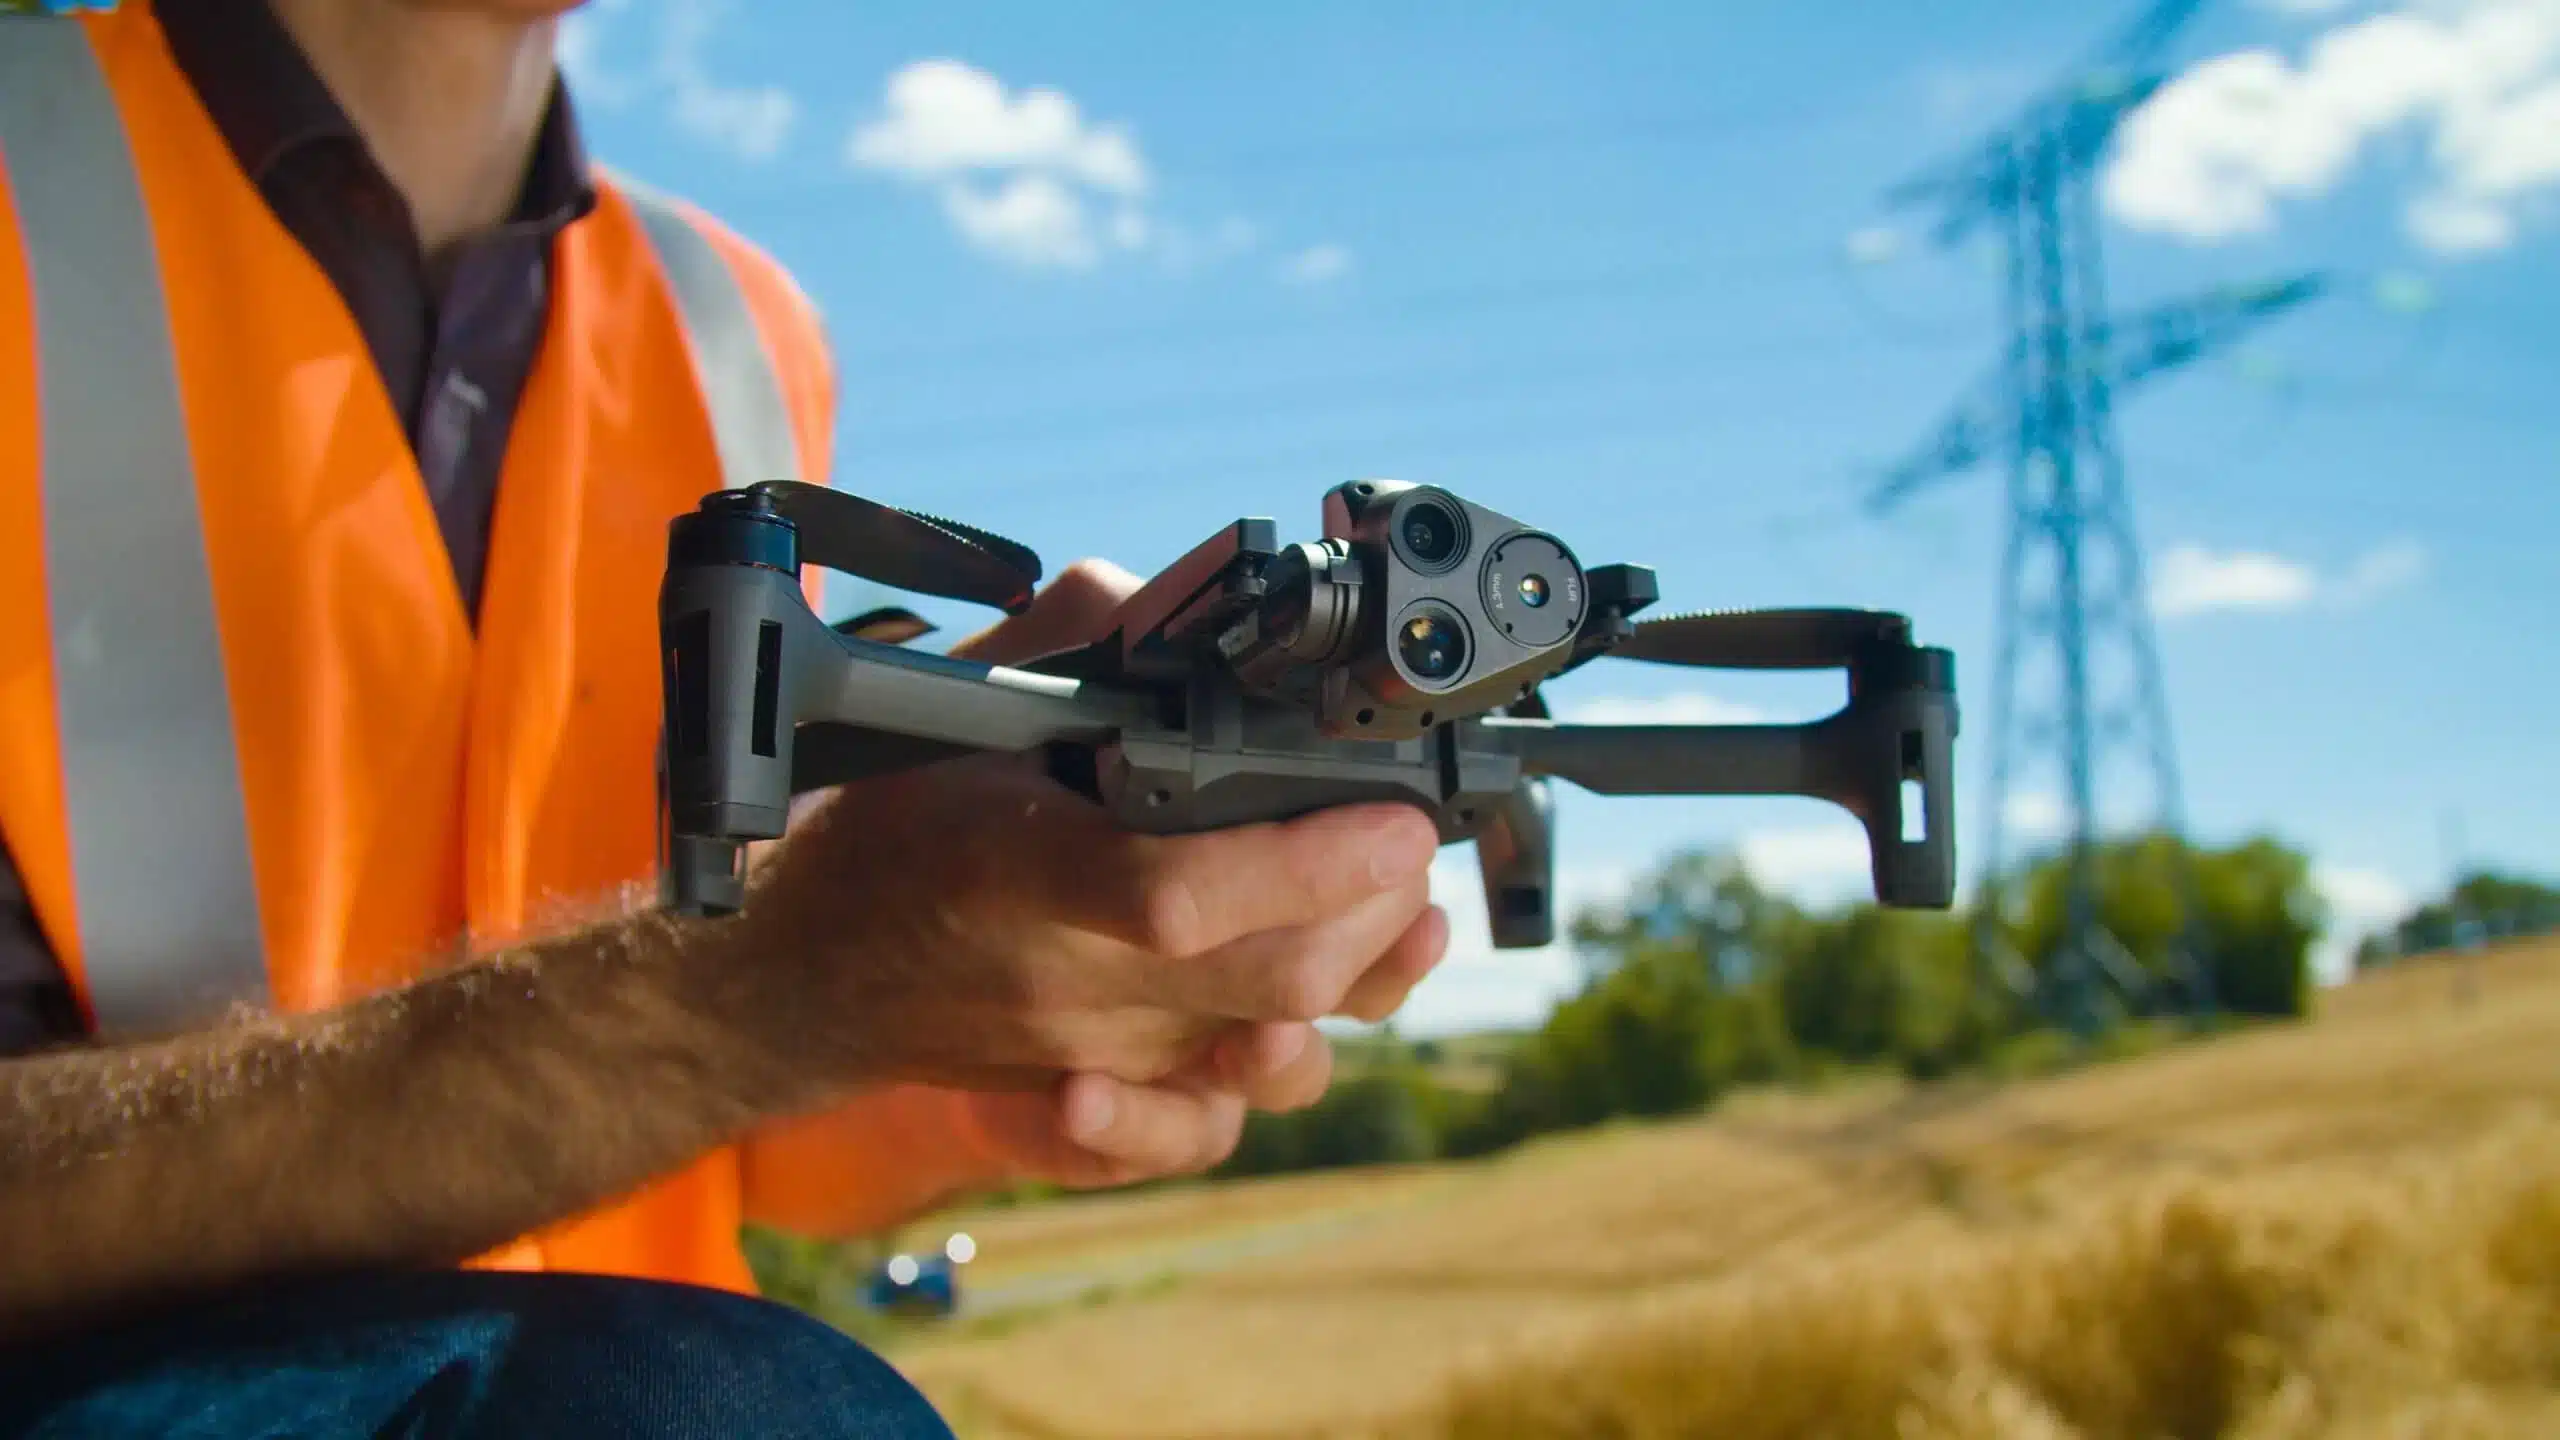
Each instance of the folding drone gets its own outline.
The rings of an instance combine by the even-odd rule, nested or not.
[[[1552,780],[1610,795],[1806,795],[1842,806],[1866,828],[1875,897],[1888,907],[1947,908],[1954,888],[1951,746],[1958,727],[1951,652],[1915,644],[1905,616],[1853,609],[1782,609],[1632,618],[1659,598],[1653,571],[1633,564],[1584,568],[1564,541],[1432,485],[1360,480],[1326,492],[1322,539],[1283,545],[1270,519],[1237,519],[1158,574],[1124,604],[1104,640],[1017,666],[978,663],[864,638],[822,622],[805,599],[801,566],[814,564],[905,590],[1021,612],[1043,572],[1034,552],[988,532],[794,481],[716,492],[673,522],[660,605],[666,693],[662,802],[670,906],[692,913],[726,913],[740,905],[746,843],[781,836],[795,794],[975,751],[1043,752],[1050,774],[1138,831],[1180,833],[1290,817],[1353,801],[1407,801],[1435,817],[1444,843],[1476,842],[1494,944],[1533,948],[1554,939]],[[1778,725],[1580,724],[1554,721],[1541,693],[1552,680],[1602,656],[1724,669],[1846,671],[1846,703],[1816,722]]]

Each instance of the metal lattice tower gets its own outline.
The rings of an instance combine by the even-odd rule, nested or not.
[[[2122,754],[2148,778],[2157,832],[2182,838],[2185,828],[2170,720],[2113,413],[2117,395],[2143,380],[2179,366],[2319,292],[2317,277],[2226,289],[2125,317],[2110,314],[2105,293],[2094,172],[2118,125],[2164,81],[2155,61],[2198,0],[2160,0],[2079,73],[1973,147],[1891,192],[1889,204],[1936,209],[1935,242],[1949,247],[1988,227],[2006,251],[2003,363],[1869,499],[1882,512],[1916,490],[1997,454],[2008,462],[2006,539],[1999,583],[1999,634],[1991,725],[1992,771],[1980,818],[1982,869],[1974,938],[1978,974],[2026,989],[2026,968],[2006,950],[1990,896],[2003,868],[2007,808],[2040,767],[2057,770],[2069,862],[2061,949],[2035,989],[2047,1013],[2085,1036],[2097,1026],[2109,988],[2141,1005],[2152,989],[2099,916],[2096,874],[2100,797],[2109,761]],[[2216,1005],[2211,960],[2201,943],[2192,877],[2181,873],[2182,938],[2172,969],[2186,1009],[2201,1016]]]

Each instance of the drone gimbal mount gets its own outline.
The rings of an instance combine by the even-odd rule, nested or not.
[[[715,493],[673,523],[660,606],[667,714],[662,773],[669,904],[693,912],[723,913],[739,905],[745,843],[782,835],[793,795],[971,751],[1045,751],[1052,774],[1139,831],[1177,833],[1288,817],[1339,804],[1382,799],[1412,803],[1435,817],[1444,841],[1476,840],[1496,946],[1533,948],[1554,938],[1552,780],[1607,794],[1802,795],[1841,805],[1866,828],[1875,896],[1890,907],[1946,908],[1953,899],[1952,747],[1957,727],[1952,654],[1915,644],[1901,615],[1834,609],[1723,612],[1634,621],[1658,596],[1652,571],[1632,564],[1584,568],[1561,540],[1435,487],[1362,480],[1326,493],[1323,540],[1284,546],[1269,519],[1237,520],[1157,575],[1125,604],[1104,641],[1015,667],[971,662],[864,639],[821,622],[801,589],[804,563],[1019,613],[1041,574],[1036,554],[990,533],[793,481]],[[1604,655],[1719,668],[1845,670],[1847,702],[1827,718],[1795,725],[1577,725],[1551,720],[1540,687]]]

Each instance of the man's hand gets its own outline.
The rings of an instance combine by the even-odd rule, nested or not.
[[[1122,891],[1118,915],[1107,900],[1071,898],[1063,948],[1089,976],[1166,964],[1197,966],[1227,963],[1209,952],[1247,940],[1256,929],[1292,932],[1260,940],[1253,962],[1282,977],[1294,963],[1322,972],[1295,1006],[1266,1003],[1252,1014],[1230,1014],[1249,1000],[1197,1015],[1120,1016],[1125,1026],[1174,1023],[1174,1046],[1135,1066],[1108,1064],[1108,1050],[1075,1056],[1042,1084],[1007,1075],[1008,1089],[967,1081],[962,1112],[997,1179],[1034,1178],[1081,1187],[1204,1170],[1231,1154],[1247,1109],[1286,1110],[1314,1102],[1329,1084],[1333,1056],[1309,1009],[1323,998],[1324,1012],[1377,1021],[1393,1011],[1446,950],[1447,921],[1427,900],[1428,827],[1395,809],[1344,813],[1308,823],[1166,842],[1122,835],[1107,817],[1013,761],[968,761],[888,782],[870,782],[820,801],[794,826],[793,849],[840,805],[880,817],[889,834],[865,837],[856,864],[909,867],[909,878],[927,886],[937,858],[983,845],[972,822],[1011,814],[1023,852],[1018,866],[992,855],[979,862],[997,877],[1065,872],[1067,891]],[[1139,580],[1114,566],[1087,560],[1067,569],[1022,613],[953,646],[954,654],[1014,664],[1098,639]],[[1338,845],[1414,843],[1422,868],[1402,881],[1363,880]],[[1194,907],[1198,899],[1154,899],[1150,886],[1213,896],[1239,918],[1200,914],[1194,935],[1173,935],[1151,907]],[[910,820],[937,825],[938,840],[899,839]],[[1150,950],[1149,956],[1097,953],[1096,940],[1106,948]],[[968,908],[982,917],[1002,908],[985,902]],[[1126,996],[1099,1002],[1121,1008],[1135,1002]]]
[[[707,954],[707,1007],[779,1066],[851,1088],[911,1081],[964,1090],[1030,1092],[989,1110],[990,1131],[1023,1147],[1035,1099],[1094,1160],[1025,1156],[1091,1184],[1212,1164],[1232,1146],[1248,1089],[1267,1107],[1303,1104],[1320,1092],[1331,1062],[1309,1037],[1313,1020],[1338,1013],[1382,1014],[1439,954],[1446,928],[1430,910],[1427,875],[1437,832],[1407,806],[1364,807],[1193,836],[1157,837],[1126,833],[1106,812],[1009,760],[965,760],[842,789],[806,819],[755,876],[731,939]]]

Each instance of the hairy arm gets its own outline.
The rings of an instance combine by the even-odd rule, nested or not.
[[[719,924],[648,915],[621,919],[459,967],[409,986],[316,1015],[265,1018],[150,1043],[67,1051],[0,1062],[0,1235],[0,1335],[21,1333],[244,1279],[354,1267],[449,1265],[620,1195],[771,1117],[819,1101],[812,1089],[715,1016],[723,1008],[693,978],[726,968],[700,962],[731,933]]]

